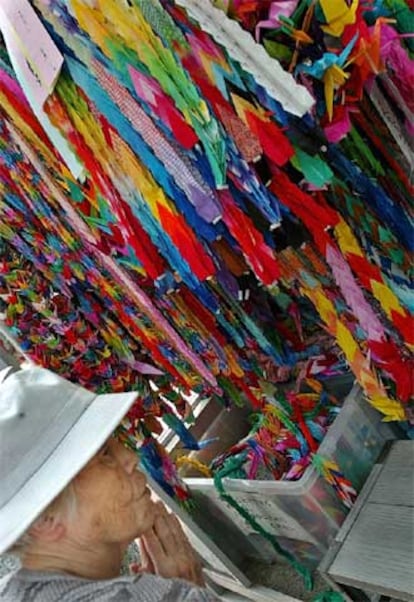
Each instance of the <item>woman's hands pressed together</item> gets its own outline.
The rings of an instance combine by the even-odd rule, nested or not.
[[[173,514],[169,513],[161,502],[157,502],[157,515],[152,529],[139,538],[139,543],[141,558],[141,571],[155,574],[165,578],[178,578],[186,580],[202,587],[205,585],[201,565],[177,518]]]

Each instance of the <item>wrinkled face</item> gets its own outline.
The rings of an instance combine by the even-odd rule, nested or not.
[[[75,523],[77,532],[86,541],[90,543],[123,543],[127,544],[147,531],[153,526],[156,511],[156,507],[151,498],[144,474],[136,469],[137,459],[134,453],[126,448],[112,437],[73,480],[78,505]]]

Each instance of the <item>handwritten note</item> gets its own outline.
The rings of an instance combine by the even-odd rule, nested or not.
[[[60,52],[37,15],[27,0],[0,0],[0,29],[4,39],[9,57],[17,79],[33,111],[52,142],[59,152],[75,178],[83,178],[84,170],[78,159],[58,130],[51,123],[43,108],[45,102],[53,90],[60,73],[64,58]]]
[[[4,36],[11,59],[15,56],[23,57],[26,64],[26,74],[36,95],[36,99],[43,104],[53,89],[60,72],[63,62],[63,57],[32,7],[27,0],[3,0],[0,4],[0,28]]]

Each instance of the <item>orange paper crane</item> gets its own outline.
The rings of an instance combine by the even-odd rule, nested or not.
[[[349,60],[345,65],[345,68],[352,64],[358,68],[358,76],[361,83],[360,92],[360,96],[362,96],[362,86],[370,76],[374,76],[385,70],[385,66],[382,58],[381,35],[381,29],[386,24],[396,22],[392,19],[386,19],[381,17],[377,19],[374,26],[370,28],[366,27],[365,21],[358,29],[359,40]]]

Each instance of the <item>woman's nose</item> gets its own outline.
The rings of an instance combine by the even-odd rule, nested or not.
[[[134,452],[123,445],[119,442],[115,440],[114,452],[118,460],[122,465],[124,469],[128,474],[132,474],[136,470],[138,461],[137,457]]]

